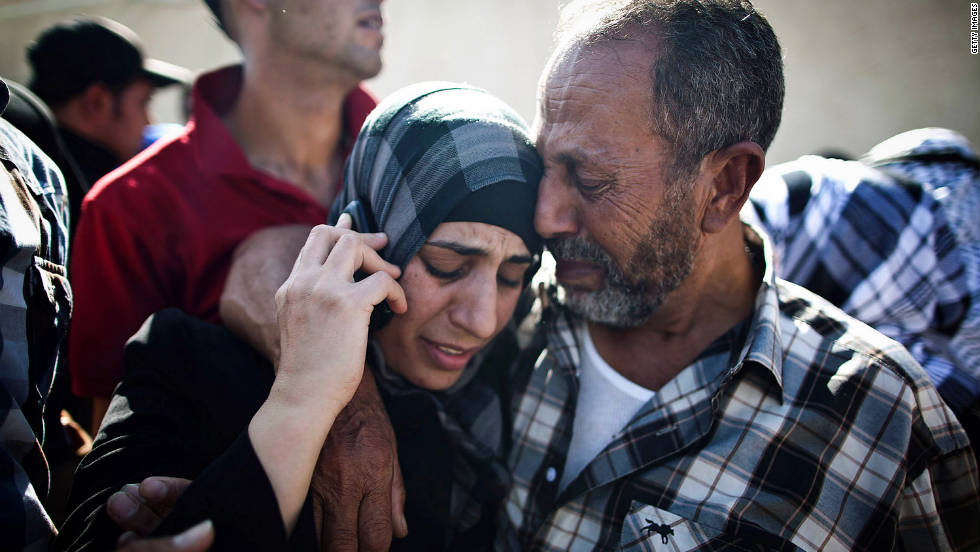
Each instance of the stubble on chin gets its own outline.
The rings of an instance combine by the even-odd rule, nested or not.
[[[615,327],[630,328],[645,324],[664,302],[669,294],[682,284],[692,270],[696,247],[697,235],[693,220],[693,206],[689,205],[690,194],[679,183],[665,195],[644,238],[633,251],[624,270],[598,245],[582,237],[549,240],[548,247],[557,258],[589,261],[604,269],[604,280],[601,288],[593,291],[564,289],[564,306],[589,322]]]

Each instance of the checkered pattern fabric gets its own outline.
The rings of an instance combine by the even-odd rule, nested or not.
[[[390,239],[381,257],[402,268],[461,201],[482,190],[505,196],[502,203],[539,245],[525,243],[532,254],[538,253],[541,241],[532,229],[533,209],[543,167],[530,139],[526,124],[511,108],[485,91],[463,85],[436,82],[415,84],[395,92],[379,104],[365,122],[348,158],[344,189],[334,204],[329,217],[334,223],[351,200],[358,199]],[[478,366],[492,346],[473,359],[455,385],[441,393],[421,389],[387,368],[380,350],[372,340],[369,360],[384,398],[416,411],[433,410],[443,430],[452,471],[441,476],[452,480],[448,529],[461,534],[475,527],[508,487],[508,473],[500,460],[503,430],[499,395],[476,374]],[[490,187],[505,182],[509,188]],[[492,200],[484,195],[479,201]]]
[[[976,239],[980,228],[976,197],[980,189],[976,156],[936,128],[912,133],[916,144],[896,152],[896,147],[878,148],[874,169],[865,162],[848,162],[811,156],[770,168],[756,186],[742,218],[762,225],[774,242],[777,275],[814,291],[857,318],[904,344],[924,368],[946,401],[959,413],[980,395],[980,242]],[[973,197],[973,213],[969,213],[969,196]]]
[[[379,227],[391,240],[381,254],[386,260],[401,267],[415,254],[435,227],[442,222],[463,198],[489,185],[506,181],[526,184],[527,198],[514,197],[514,205],[533,205],[542,170],[540,160],[527,133],[527,126],[516,112],[485,91],[463,85],[436,82],[413,85],[402,89],[384,99],[366,120],[347,162],[344,187],[330,212],[330,221],[335,222],[348,202],[358,198],[370,208]]]
[[[514,477],[495,546],[499,550],[892,550],[965,550],[980,547],[980,500],[977,469],[967,438],[923,371],[904,348],[801,287],[775,278],[767,267],[752,318],[722,337],[657,393],[561,495],[557,490],[568,447],[577,394],[575,325],[582,323],[562,311],[544,319],[538,330],[547,334],[547,346],[530,366],[516,366],[517,374],[530,369],[530,382],[515,396],[514,446],[508,460]],[[768,253],[758,252],[770,268]]]
[[[41,503],[47,491],[48,479],[47,464],[42,450],[44,406],[54,375],[60,341],[67,327],[67,310],[59,317],[46,315],[66,305],[55,298],[68,299],[64,266],[67,259],[67,207],[65,185],[54,164],[25,137],[5,121],[0,119],[0,233],[0,262],[3,266],[0,281],[0,474],[0,547],[4,550],[46,550],[54,528]],[[52,334],[57,334],[53,342],[45,338]]]
[[[903,133],[874,147],[863,161],[890,174],[899,174],[923,185],[940,203],[956,239],[959,252],[964,261],[966,280],[971,300],[965,319],[950,339],[948,348],[956,361],[944,372],[940,371],[940,364],[923,362],[943,396],[956,408],[960,408],[967,396],[960,394],[965,389],[975,400],[980,394],[980,161],[967,140],[962,136],[950,130],[937,128],[924,128]]]

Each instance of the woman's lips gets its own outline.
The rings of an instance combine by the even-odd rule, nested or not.
[[[421,337],[421,339],[430,357],[442,368],[449,371],[458,371],[464,369],[478,348],[461,348],[453,345],[435,342]]]
[[[556,278],[561,285],[567,288],[586,291],[599,289],[604,279],[604,272],[602,268],[593,263],[582,261],[556,259]]]

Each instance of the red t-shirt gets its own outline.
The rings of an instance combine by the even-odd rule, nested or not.
[[[294,223],[317,224],[326,222],[328,210],[303,189],[253,168],[218,117],[232,105],[241,87],[241,67],[229,67],[201,76],[195,84],[193,96],[193,116],[181,134],[154,145],[100,180],[85,197],[73,246],[70,274],[74,303],[69,339],[69,361],[74,393],[88,397],[109,397],[123,374],[123,345],[151,313],[174,306],[192,315],[212,321],[218,320],[218,304],[234,248],[253,232],[271,226]],[[345,102],[345,156],[369,111],[377,104],[374,98],[360,86],[349,94]]]

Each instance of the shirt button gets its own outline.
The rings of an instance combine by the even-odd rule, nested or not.
[[[555,481],[557,477],[557,470],[553,467],[549,467],[546,471],[545,478],[549,483]]]

